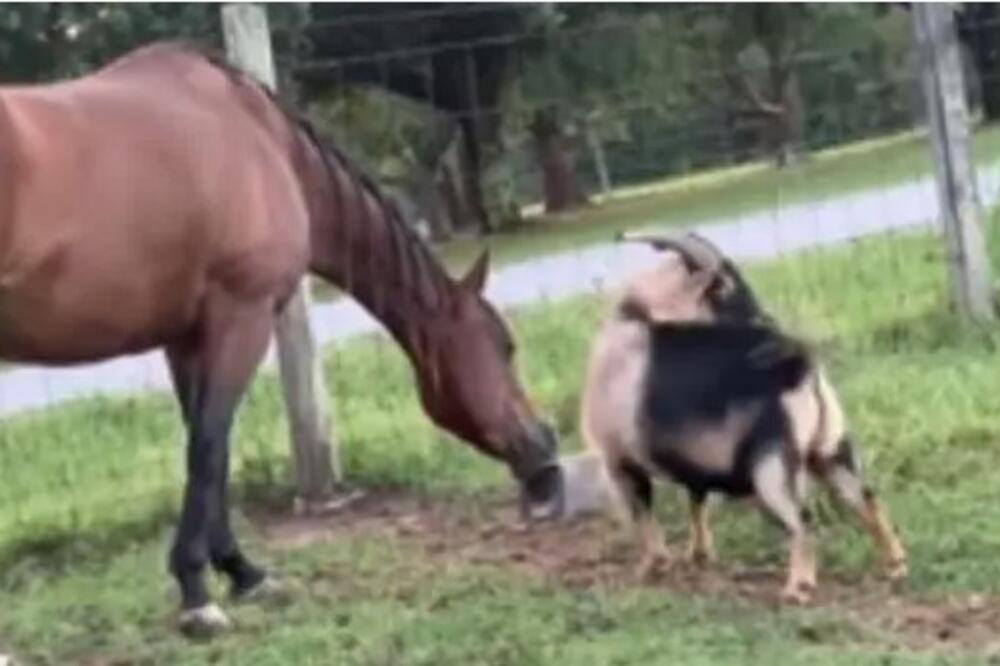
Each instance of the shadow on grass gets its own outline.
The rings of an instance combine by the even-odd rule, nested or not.
[[[97,528],[74,525],[39,526],[32,535],[22,535],[0,545],[0,589],[14,590],[41,576],[58,576],[79,569],[81,565],[102,561],[133,546],[161,538],[164,532],[173,532],[181,508],[174,501],[164,498],[147,511],[106,523]],[[239,479],[230,484],[231,509],[235,514],[245,508],[253,510],[263,508],[275,511],[286,509],[292,505],[295,489],[279,478],[280,474],[274,470],[273,461],[245,464]]]
[[[143,516],[109,525],[96,530],[85,530],[69,527],[38,531],[43,535],[18,538],[0,547],[0,588],[15,591],[40,577],[57,576],[80,570],[81,564],[102,560],[113,554],[118,553],[137,543],[147,542],[157,537],[175,521],[177,512],[175,508],[164,505]]]

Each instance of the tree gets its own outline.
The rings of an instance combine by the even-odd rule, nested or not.
[[[476,3],[422,3],[416,6],[397,3],[337,3],[313,5],[306,50],[296,55],[295,75],[305,99],[316,99],[337,85],[373,85],[431,106],[450,115],[458,125],[462,138],[463,188],[468,194],[467,210],[474,224],[485,233],[490,227],[482,189],[483,146],[496,140],[500,119],[496,111],[507,68],[508,50],[503,37],[529,30],[535,6]]]
[[[707,11],[700,7],[687,7],[679,9],[689,27],[684,38],[693,48],[703,54],[703,65],[709,74],[698,88],[724,106],[731,126],[738,125],[741,119],[750,119],[761,128],[767,149],[779,166],[793,163],[801,153],[804,131],[804,106],[798,74],[795,67],[797,57],[808,40],[811,26],[822,9],[812,5],[786,5],[749,3],[725,5],[722,11]],[[722,89],[726,94],[719,98]]]
[[[86,4],[56,3],[0,4],[0,70],[7,81],[37,81],[83,74],[96,68],[132,48],[157,39],[170,38],[186,38],[196,42],[218,40],[218,18],[210,6],[139,3],[132,4],[96,3]]]
[[[161,39],[181,40],[210,47],[221,47],[221,30],[217,5],[182,3],[33,3],[17,4],[1,3],[0,8],[0,76],[7,82],[39,81],[84,74],[141,45]],[[289,3],[270,7],[269,12],[272,25],[287,33],[304,21],[303,3]]]
[[[316,98],[309,106],[309,113],[353,160],[388,189],[399,205],[410,213],[409,218],[427,224],[427,231],[433,240],[445,240],[451,236],[457,214],[444,186],[439,181],[442,160],[456,134],[455,123],[430,107],[380,89],[350,89]]]
[[[971,57],[979,83],[983,115],[986,122],[1000,121],[1000,7],[993,3],[965,3],[957,10],[956,20],[959,37],[965,45]]]
[[[669,103],[674,95],[656,82],[657,76],[665,72],[664,62],[673,54],[670,45],[664,42],[664,26],[659,17],[648,9],[617,5],[562,4],[553,6],[544,17],[544,28],[538,37],[515,45],[519,65],[514,73],[506,116],[516,129],[529,135],[540,175],[542,196],[547,213],[563,211],[585,202],[587,198],[577,167],[581,150],[587,151],[601,190],[610,188],[611,173],[605,156],[603,142],[605,135],[622,136],[629,109],[644,106],[662,106]]]

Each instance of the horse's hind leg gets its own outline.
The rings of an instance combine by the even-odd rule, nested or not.
[[[900,579],[906,576],[905,552],[889,520],[882,509],[873,491],[864,485],[860,473],[860,468],[849,438],[845,437],[841,441],[834,456],[821,462],[819,471],[822,477],[841,501],[855,511],[864,527],[879,551],[885,573],[892,580]]]
[[[210,309],[199,338],[187,345],[179,344],[170,348],[168,354],[178,396],[188,429],[187,466],[188,477],[180,522],[170,556],[170,568],[180,586],[182,610],[179,622],[185,633],[202,635],[214,633],[229,626],[225,614],[209,600],[203,578],[204,567],[208,561],[229,575],[237,593],[252,589],[264,580],[264,573],[252,565],[239,550],[229,528],[226,501],[229,435],[235,410],[267,347],[272,325],[271,309],[266,305],[223,302]]]

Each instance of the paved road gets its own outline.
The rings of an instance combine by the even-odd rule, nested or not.
[[[735,258],[746,262],[763,259],[805,248],[833,244],[880,232],[929,226],[936,217],[938,208],[933,181],[926,179],[879,190],[872,190],[816,202],[796,204],[697,225],[697,229]],[[537,258],[502,268],[492,273],[487,289],[488,297],[504,309],[538,301],[555,300],[614,286],[621,276],[654,260],[654,253],[643,246],[607,244]],[[0,417],[94,394],[113,394],[169,388],[169,377],[159,352],[66,369],[22,368],[0,373]],[[365,333],[381,331],[381,326],[354,302],[346,301],[315,306],[311,316],[315,332],[321,342],[344,340]],[[996,202],[1000,169],[993,168],[980,172],[980,192],[985,203]],[[273,348],[267,360],[269,366],[274,363]]]

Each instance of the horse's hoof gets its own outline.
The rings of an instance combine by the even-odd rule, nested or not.
[[[214,603],[209,603],[201,607],[183,610],[178,619],[178,625],[181,632],[188,637],[202,639],[210,638],[231,628],[232,623],[222,609]]]
[[[281,605],[290,602],[292,594],[289,586],[270,575],[267,575],[257,583],[249,588],[238,590],[234,589],[232,595],[235,600],[241,602],[268,603]]]

